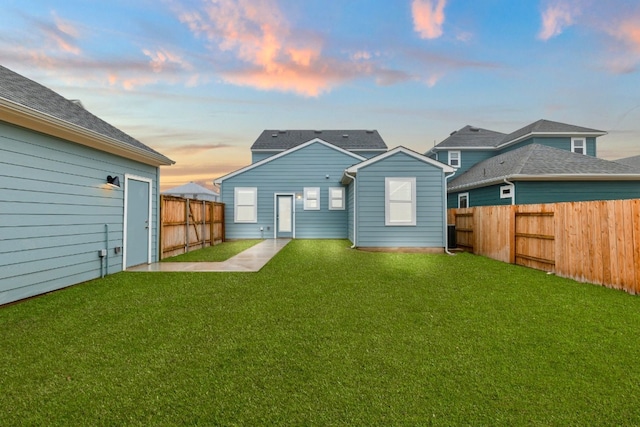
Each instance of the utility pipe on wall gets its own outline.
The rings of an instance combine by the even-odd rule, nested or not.
[[[444,249],[445,253],[453,256],[455,254],[449,251],[448,244],[448,220],[447,216],[448,212],[447,213],[448,203],[447,190],[448,180],[456,174],[456,169],[452,174],[447,176],[445,174],[445,178],[443,186],[444,216],[443,223],[444,221],[444,237],[445,245]]]
[[[109,225],[105,223],[105,246],[106,250],[105,269],[105,275],[109,274],[108,270],[109,268]]]
[[[357,217],[356,212],[357,208],[356,197],[357,193],[356,188],[356,175],[351,175],[345,171],[345,175],[349,177],[353,180],[353,204],[354,202],[353,211],[353,243],[351,247],[353,250],[356,246],[357,240]]]

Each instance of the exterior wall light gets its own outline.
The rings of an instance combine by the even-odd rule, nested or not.
[[[108,177],[107,175],[107,184],[114,187],[120,187],[120,183],[119,178],[118,176],[113,176],[109,175]]]

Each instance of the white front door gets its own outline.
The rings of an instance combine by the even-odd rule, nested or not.
[[[293,227],[292,215],[293,197],[289,195],[285,196],[279,196],[277,198],[277,238],[288,238],[292,237]]]

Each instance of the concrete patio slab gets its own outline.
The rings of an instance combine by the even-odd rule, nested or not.
[[[145,264],[129,268],[125,271],[138,272],[257,272],[285,246],[289,243],[290,239],[267,239],[231,258],[225,261],[219,262],[162,262],[149,264]]]

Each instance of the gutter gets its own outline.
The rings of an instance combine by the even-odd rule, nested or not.
[[[0,97],[0,107],[3,107],[0,115],[0,119],[9,123],[89,147],[102,151],[118,155],[153,166],[172,165],[174,161],[159,153],[146,150],[101,134],[97,132],[69,122],[51,115]]]
[[[447,190],[448,180],[456,174],[457,170],[454,170],[452,174],[448,175],[449,176],[445,175],[445,179],[443,185],[443,196],[444,216],[443,220],[444,224],[444,240],[445,244],[444,251],[449,255],[454,256],[455,254],[449,251],[448,244],[448,223],[447,219],[448,203]]]

